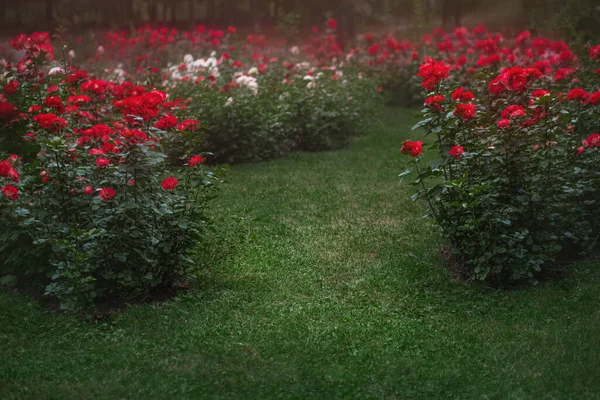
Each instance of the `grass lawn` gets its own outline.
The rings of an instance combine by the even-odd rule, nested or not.
[[[600,264],[580,263],[568,277],[530,290],[500,291],[451,281],[437,254],[440,241],[429,221],[422,219],[423,206],[410,200],[411,188],[396,177],[403,171],[404,158],[399,155],[402,140],[411,135],[414,111],[386,109],[370,135],[359,139],[347,150],[316,154],[298,154],[274,162],[233,167],[215,212],[231,239],[223,245],[229,253],[204,275],[202,286],[162,305],[132,306],[125,314],[95,325],[44,310],[23,296],[0,293],[0,399],[179,399],[183,398],[240,399],[488,398],[575,399],[600,398]]]

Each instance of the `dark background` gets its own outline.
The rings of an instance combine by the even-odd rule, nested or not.
[[[463,24],[470,26],[480,23],[485,23],[492,27],[513,26],[517,28],[527,27],[549,32],[561,29],[563,33],[569,30],[576,30],[590,37],[599,36],[600,18],[600,0],[501,0],[497,1],[479,0],[1,0],[0,5],[0,33],[6,35],[37,30],[52,30],[61,25],[73,33],[92,28],[128,29],[146,24],[157,26],[169,26],[187,29],[199,24],[206,24],[210,27],[236,26],[243,31],[267,33],[285,21],[292,21],[300,28],[321,25],[326,18],[331,16],[337,18],[340,28],[340,35],[349,37],[366,29],[403,26],[407,28],[441,26],[449,27]]]

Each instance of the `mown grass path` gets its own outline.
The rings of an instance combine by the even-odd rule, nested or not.
[[[233,167],[215,213],[231,239],[224,245],[230,253],[203,276],[203,286],[165,304],[134,306],[121,316],[99,324],[89,324],[70,317],[41,311],[35,303],[15,294],[0,294],[0,399],[44,399],[226,399],[505,398],[600,398],[600,264],[580,263],[570,276],[532,290],[498,291],[451,281],[438,258],[439,239],[422,215],[423,207],[410,201],[411,188],[398,182],[404,161],[399,154],[402,140],[420,133],[411,133],[414,111],[386,109],[370,135],[359,139],[347,150],[316,154],[297,154],[283,160]]]

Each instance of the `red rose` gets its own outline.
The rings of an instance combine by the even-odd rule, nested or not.
[[[189,167],[194,167],[204,161],[204,158],[201,156],[194,156],[190,158],[188,162]]]
[[[459,159],[462,155],[464,152],[464,148],[461,146],[454,146],[450,149],[449,154],[456,159]]]
[[[428,97],[425,101],[425,105],[437,112],[441,112],[442,111],[442,107],[440,103],[444,102],[445,96],[441,95],[435,95]]]
[[[595,105],[599,103],[600,101],[600,91],[595,91],[597,92],[592,93],[589,98],[588,100],[589,104]]]
[[[337,25],[337,21],[335,19],[331,18],[327,21],[327,23],[328,27],[333,30],[336,30],[338,26]]]
[[[178,180],[176,178],[172,177],[169,177],[164,180],[163,181],[161,185],[164,190],[171,191],[175,189],[178,184]]]
[[[0,121],[10,121],[18,117],[19,115],[18,109],[12,104],[5,101],[0,101]]]
[[[588,147],[591,148],[596,147],[600,147],[600,134],[598,133],[592,133],[586,140]]]
[[[110,188],[101,188],[99,192],[99,194],[103,201],[106,202],[110,200],[116,196],[116,193],[114,189]]]
[[[503,119],[507,119],[514,118],[522,116],[526,116],[525,108],[519,105],[511,105],[507,107],[506,107],[504,111],[502,112],[501,117]]]
[[[170,114],[168,114],[160,119],[156,122],[155,127],[158,129],[164,130],[169,129],[175,127],[178,123],[178,119],[174,116]]]
[[[588,92],[581,88],[574,88],[569,92],[567,96],[567,100],[575,100],[579,101],[580,104],[587,104],[587,103],[589,99],[590,95]]]
[[[96,160],[96,164],[97,168],[105,168],[110,165],[110,161],[108,159],[104,158],[99,158],[97,159]]]
[[[463,119],[464,120],[469,120],[471,119],[475,116],[476,112],[475,105],[471,103],[468,103],[464,104],[458,104],[454,111],[454,115]]]
[[[466,101],[464,102],[474,100],[475,96],[472,92],[468,91],[467,90],[466,92],[464,88],[461,88],[457,89],[453,92],[452,97],[453,100],[461,102]]]
[[[550,92],[546,90],[539,89],[537,90],[536,90],[532,93],[532,97],[538,98],[541,97],[548,95],[550,95]]]
[[[510,126],[511,125],[511,121],[507,119],[501,119],[497,124],[498,128],[503,129],[504,129]]]
[[[180,131],[188,131],[192,132],[200,128],[200,125],[198,121],[193,119],[187,119],[180,123],[177,128]]]
[[[59,118],[54,114],[49,113],[47,114],[39,114],[34,117],[34,121],[38,123],[43,129],[49,130],[53,132],[57,132],[61,129],[67,126],[67,122],[63,118]]]
[[[409,154],[412,158],[417,157],[422,154],[422,142],[420,141],[413,142],[409,141],[405,141],[401,150],[401,153],[405,154]]]
[[[10,170],[13,168],[12,165],[9,160],[3,160],[5,161],[0,161],[0,177],[8,178]]]
[[[368,52],[369,55],[375,55],[379,52],[380,48],[381,47],[377,44],[372,45],[374,46],[369,47]]]
[[[93,187],[91,186],[85,186],[83,192],[88,195],[92,195],[93,193]]]
[[[418,76],[423,79],[422,86],[426,89],[431,91],[441,80],[448,77],[449,67],[443,62],[438,62],[434,60],[430,59],[426,59],[426,61],[419,69]]]
[[[89,155],[92,156],[100,156],[105,154],[105,152],[97,148],[93,148],[89,151]]]
[[[15,80],[14,80],[4,85],[3,90],[4,95],[8,97],[13,95],[17,93],[17,90],[19,86],[19,82]]]
[[[14,201],[18,199],[18,189],[13,186],[8,185],[1,189],[2,194],[5,198],[11,201]]]

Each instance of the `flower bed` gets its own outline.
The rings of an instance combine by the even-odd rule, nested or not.
[[[440,159],[425,166],[421,159],[423,142],[405,142],[401,152],[410,155],[417,174],[415,199],[425,199],[430,212],[448,239],[456,255],[462,259],[470,275],[481,280],[502,283],[536,279],[559,268],[559,261],[570,261],[589,252],[599,233],[600,219],[600,137],[600,90],[600,46],[589,47],[578,56],[566,43],[532,38],[528,31],[518,35],[515,40],[505,40],[499,35],[484,34],[481,29],[471,32],[455,31],[458,43],[447,38],[438,43],[438,60],[426,59],[417,72],[427,93],[422,121],[415,128],[422,127],[432,138],[432,146],[439,150]]]

